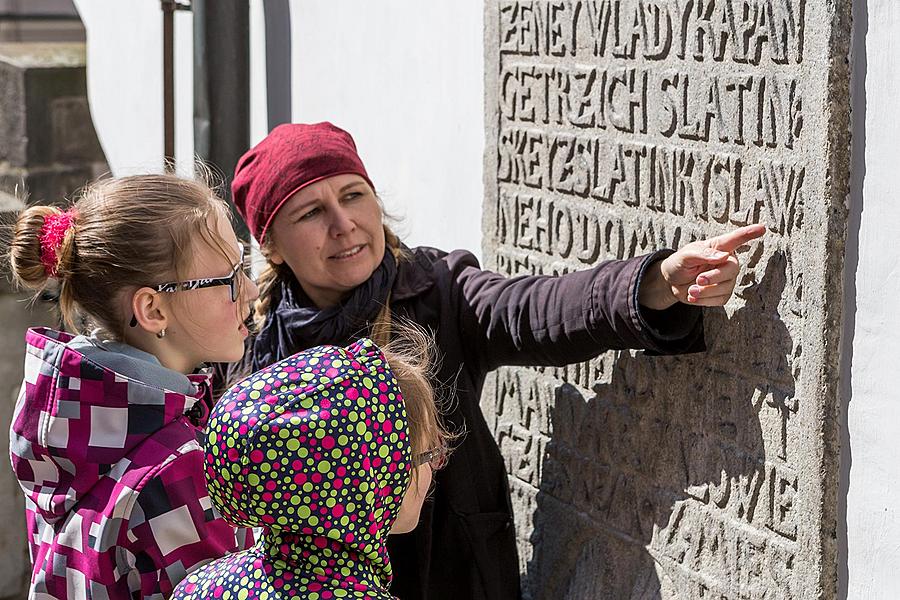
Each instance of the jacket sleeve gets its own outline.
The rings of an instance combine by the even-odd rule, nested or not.
[[[129,579],[134,597],[148,600],[169,597],[178,583],[190,572],[199,566],[229,553],[242,550],[252,545],[253,539],[251,530],[229,526],[214,508],[208,495],[203,472],[203,453],[195,443],[193,448],[161,466],[157,471],[146,479],[138,494],[127,524],[125,547],[131,573]]]
[[[680,303],[659,312],[638,305],[638,290],[642,276],[649,266],[671,254],[671,249],[658,252],[626,260],[604,262],[590,269],[559,276],[524,276],[509,278],[480,268],[474,256],[464,251],[453,252],[445,257],[451,273],[451,290],[460,318],[460,334],[485,367],[491,369],[503,365],[560,365],[589,359],[611,349],[644,349],[657,355],[704,351],[702,309]]]

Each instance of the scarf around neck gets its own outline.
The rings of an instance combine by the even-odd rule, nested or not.
[[[252,371],[256,371],[305,349],[322,344],[342,344],[348,342],[352,336],[373,322],[386,304],[397,275],[397,261],[390,249],[386,249],[383,260],[367,280],[352,290],[349,295],[336,305],[321,309],[312,302],[295,277],[284,278],[278,283],[273,303],[265,323],[253,342],[252,353]]]

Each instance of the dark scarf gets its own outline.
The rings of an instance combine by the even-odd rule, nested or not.
[[[295,353],[320,344],[344,344],[366,327],[373,322],[387,301],[397,275],[397,262],[391,251],[386,249],[382,263],[365,282],[354,288],[348,296],[337,305],[323,309],[316,307],[293,276],[279,282],[272,305],[263,327],[257,335],[252,347],[252,372],[256,371]]]

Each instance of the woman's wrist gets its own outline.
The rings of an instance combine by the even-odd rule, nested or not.
[[[658,260],[647,267],[643,274],[639,283],[638,296],[638,303],[642,306],[655,310],[664,310],[672,306],[678,302],[671,285],[666,280],[662,272],[662,268],[663,260]]]

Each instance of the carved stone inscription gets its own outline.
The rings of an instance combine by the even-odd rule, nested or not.
[[[812,0],[486,0],[486,147],[485,253],[490,267],[506,275],[561,274],[688,243],[752,223],[765,223],[768,235],[738,251],[743,266],[734,297],[725,308],[705,311],[706,353],[679,357],[650,357],[634,352],[609,352],[587,362],[560,367],[502,369],[490,379],[481,402],[506,460],[511,481],[525,598],[737,600],[833,598],[836,592],[836,529],[838,342],[849,147],[847,58],[850,9]]]

